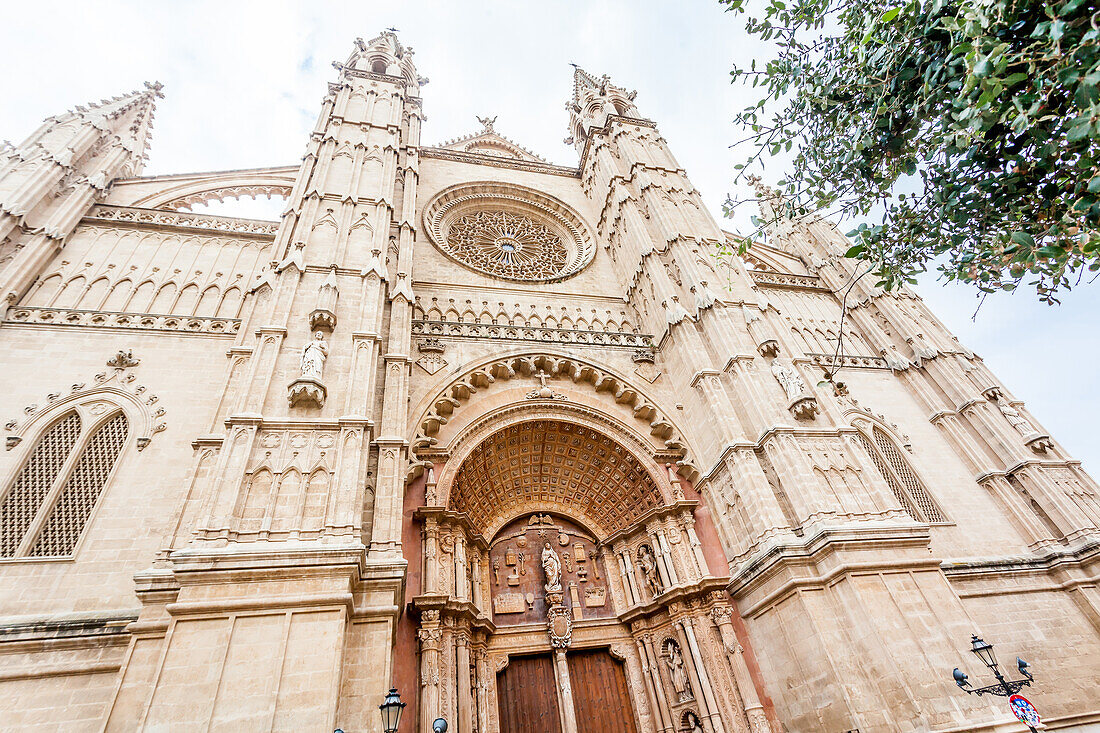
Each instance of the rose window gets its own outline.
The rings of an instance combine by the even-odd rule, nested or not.
[[[451,259],[483,274],[498,278],[523,282],[558,281],[575,275],[590,263],[595,253],[594,241],[587,227],[576,212],[562,202],[538,191],[517,185],[488,182],[473,182],[454,186],[439,193],[424,209],[424,226],[431,241]]]
[[[504,211],[478,211],[460,217],[450,225],[446,240],[448,248],[455,257],[476,268],[494,275],[515,279],[547,279],[559,275],[569,261],[569,254],[560,237],[548,227],[525,216]]]

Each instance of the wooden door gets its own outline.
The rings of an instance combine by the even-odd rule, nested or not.
[[[511,658],[507,666],[497,677],[497,691],[500,727],[500,733],[561,733],[561,725],[558,707],[558,687],[555,677],[552,657],[548,654]]]
[[[635,719],[622,664],[613,658],[606,649],[570,651],[567,656],[570,679],[572,685],[576,716],[582,730],[606,733],[636,733]]]

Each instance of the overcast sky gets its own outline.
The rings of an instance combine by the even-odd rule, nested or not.
[[[740,21],[709,0],[677,1],[483,2],[240,2],[217,0],[206,2],[42,2],[6,4],[0,32],[0,139],[22,140],[46,116],[157,80],[165,85],[165,98],[158,103],[148,174],[297,164],[328,82],[336,78],[330,62],[347,58],[356,35],[368,39],[387,27],[396,27],[404,43],[414,48],[417,67],[431,81],[422,91],[427,118],[422,141],[428,146],[478,129],[476,115],[498,116],[496,129],[553,162],[576,164],[574,149],[564,145],[572,61],[596,75],[607,73],[617,85],[637,90],[640,112],[653,118],[717,217],[727,193],[749,197],[749,190],[730,190],[734,155],[727,147],[739,134],[730,120],[751,97],[728,83],[731,63],[762,52],[744,35]],[[1089,428],[1100,413],[1100,325],[1100,283],[1069,294],[1060,307],[1043,306],[1028,292],[989,299],[972,322],[977,303],[971,290],[943,285],[929,275],[918,291],[963,342],[980,354],[1053,435],[1088,466],[1100,467],[1100,449]],[[778,165],[765,178],[782,178]]]

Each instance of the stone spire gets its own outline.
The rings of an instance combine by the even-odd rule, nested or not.
[[[160,83],[146,83],[144,88],[92,104],[49,118],[19,146],[7,146],[0,154],[0,291],[4,296],[2,310],[15,301],[37,276],[39,268],[59,248],[88,208],[102,198],[114,179],[136,176],[143,168],[151,132],[156,98],[162,97]]]
[[[603,127],[610,116],[617,115],[625,117],[640,118],[641,116],[634,104],[636,93],[613,85],[607,75],[597,78],[574,63],[573,90],[572,99],[565,105],[570,114],[570,137],[566,138],[566,143],[575,145],[581,151],[591,129]]]

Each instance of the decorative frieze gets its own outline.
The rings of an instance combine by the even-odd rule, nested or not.
[[[10,309],[4,323],[28,325],[94,327],[119,329],[234,336],[239,331],[241,320],[228,318],[167,316],[138,313],[109,312],[85,310],[22,306]]]
[[[800,275],[788,273],[780,273],[756,270],[749,271],[751,277],[756,284],[770,287],[783,288],[789,288],[831,293],[832,291],[823,285],[818,277],[806,275]]]
[[[89,223],[103,223],[128,224],[159,229],[167,228],[190,231],[199,231],[222,234],[229,233],[250,238],[271,239],[277,233],[279,222],[246,219],[152,209],[106,205],[96,205],[85,220]]]
[[[644,348],[652,346],[652,337],[647,334],[520,326],[440,321],[414,320],[412,324],[412,335],[444,336],[450,338],[463,338],[554,343],[561,344]]]

